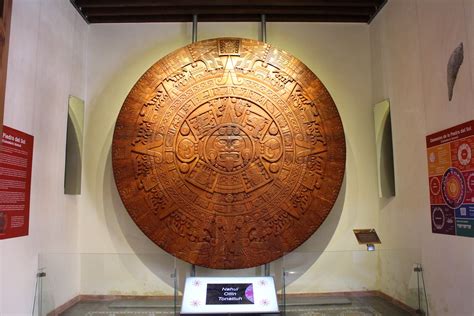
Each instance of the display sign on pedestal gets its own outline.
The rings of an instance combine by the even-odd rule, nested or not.
[[[185,288],[182,305],[181,314],[212,314],[233,313],[237,314],[256,313],[278,313],[278,306],[273,278],[269,277],[226,277],[222,278],[218,277],[192,277],[186,279]]]
[[[470,121],[430,135],[426,137],[427,146],[429,181],[432,229],[433,233],[471,237],[474,237],[474,161],[473,157],[474,143],[474,121]]]
[[[3,126],[2,139],[2,143],[0,147],[0,239],[10,238],[28,235],[29,219],[29,211],[33,145],[33,136],[24,133],[7,126]]]

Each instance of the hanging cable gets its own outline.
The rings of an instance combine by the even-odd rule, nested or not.
[[[263,14],[261,16],[261,21],[260,36],[260,40],[265,43],[267,42],[266,33],[266,16],[267,15]]]
[[[193,15],[192,33],[192,43],[198,42],[197,41],[197,35],[198,19],[198,15],[196,14]]]

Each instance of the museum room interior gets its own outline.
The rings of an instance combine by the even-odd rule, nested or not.
[[[328,172],[322,181],[330,181],[335,173],[341,180],[328,194],[334,197],[331,210],[309,238],[305,237],[266,264],[256,258],[258,265],[241,265],[242,269],[226,269],[227,265],[191,265],[186,253],[172,256],[173,240],[168,240],[161,248],[148,237],[147,222],[140,220],[128,201],[136,196],[135,191],[117,190],[121,174],[115,169],[121,154],[114,151],[117,119],[127,97],[141,76],[160,59],[194,42],[192,15],[178,21],[157,22],[106,18],[98,22],[97,13],[86,14],[87,3],[128,3],[123,1],[12,0],[8,47],[8,60],[3,117],[3,144],[9,128],[34,136],[29,197],[29,229],[21,237],[6,236],[0,226],[0,315],[131,315],[171,315],[179,313],[186,277],[273,277],[282,315],[405,315],[415,314],[461,316],[474,315],[474,206],[469,207],[471,153],[474,141],[461,142],[454,128],[464,123],[461,133],[469,133],[474,116],[474,0],[336,0],[332,5],[352,4],[357,12],[365,12],[364,6],[380,5],[368,19],[363,17],[315,22],[309,19],[280,21],[268,13],[266,22],[261,24],[259,15],[253,20],[197,20],[197,41],[218,38],[239,38],[262,41],[262,26],[266,27],[265,44],[243,40],[241,44],[268,47],[267,51],[294,56],[317,76],[332,97],[343,127],[342,147],[345,139],[345,162],[342,173]],[[391,142],[392,150],[383,150],[376,110],[379,104],[389,104],[389,113],[384,122],[392,127],[384,141]],[[381,243],[359,242],[354,232],[358,229],[375,229]],[[78,145],[77,160],[66,163],[66,149],[72,140]],[[445,159],[442,172],[433,177],[432,157]],[[68,314],[68,310],[85,303],[92,306],[90,310]],[[441,136],[440,146],[431,148],[428,135]],[[223,68],[235,82],[252,72],[233,77],[228,62]],[[385,164],[393,166],[393,175],[381,172]],[[160,66],[167,71],[173,65],[165,58]],[[71,141],[67,132],[72,124],[77,133]],[[67,172],[73,173],[74,184],[64,179]],[[191,227],[183,218],[177,230]],[[443,155],[440,147],[458,148]],[[71,113],[73,102],[84,110]],[[186,12],[192,12],[193,1],[181,1],[189,6]],[[457,137],[443,140],[450,133]],[[156,2],[139,0],[135,4]]]

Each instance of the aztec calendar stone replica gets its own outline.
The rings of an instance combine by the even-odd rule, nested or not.
[[[113,170],[119,194],[129,214],[142,231],[156,244],[171,254],[190,263],[211,268],[227,269],[252,267],[270,262],[297,248],[318,229],[332,208],[340,190],[345,168],[345,143],[343,127],[336,107],[330,95],[318,78],[303,64],[293,56],[268,44],[248,39],[221,38],[197,42],[177,50],[157,62],[140,78],[126,98],[116,122],[113,140]]]

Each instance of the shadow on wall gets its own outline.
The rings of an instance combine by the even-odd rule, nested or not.
[[[113,176],[111,149],[109,144],[109,151],[104,172],[103,191],[104,210],[107,224],[117,222],[124,237],[140,261],[157,277],[172,287],[174,282],[170,275],[176,266],[178,274],[178,288],[183,290],[185,277],[190,275],[191,265],[170,255],[155,244],[141,231],[128,214],[120,198]],[[295,281],[311,268],[325,250],[335,231],[343,210],[346,190],[346,178],[344,177],[340,192],[332,210],[324,222],[314,234],[299,247],[292,252],[270,264],[271,271],[278,289],[282,288],[283,284],[282,276],[283,268],[288,272],[285,282],[287,286]],[[206,276],[256,276],[263,275],[263,267],[257,267],[249,269],[235,270],[216,270],[197,267],[197,275]],[[115,229],[113,226],[109,226],[109,232],[113,234]],[[129,267],[132,271],[137,268]]]
[[[276,285],[279,289],[283,287],[282,273],[280,271],[285,270],[286,274],[285,285],[287,286],[296,281],[308,270],[311,268],[326,249],[335,232],[341,216],[344,205],[346,190],[346,176],[344,176],[340,191],[337,199],[329,215],[315,233],[300,246],[290,253],[272,263],[275,276]]]
[[[115,184],[112,166],[111,149],[109,145],[109,151],[104,172],[103,191],[103,198],[106,221],[110,234],[116,233],[116,226],[110,223],[118,223],[121,233],[124,237],[129,245],[133,250],[133,252],[148,270],[161,280],[171,287],[175,284],[171,275],[174,271],[175,265],[177,270],[184,271],[190,265],[175,258],[152,242],[138,227],[132,220],[122,202]],[[135,261],[121,260],[125,267],[131,264],[129,271],[136,271]],[[112,240],[117,240],[113,236]],[[184,286],[184,282],[180,287]],[[114,132],[110,131],[111,135]]]

